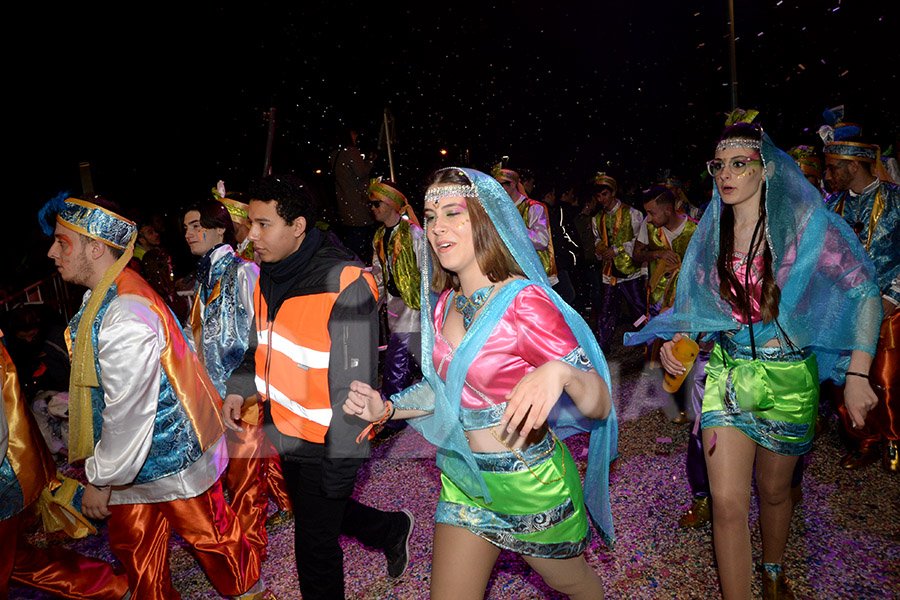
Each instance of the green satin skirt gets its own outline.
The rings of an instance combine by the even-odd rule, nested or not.
[[[809,451],[812,444],[819,401],[819,385],[817,365],[814,355],[807,351],[790,352],[778,347],[757,348],[757,360],[750,359],[750,350],[726,340],[712,350],[706,370],[707,376],[702,407],[701,428],[736,427],[758,444],[776,453],[786,455],[802,455]]]
[[[469,496],[445,475],[441,474],[442,486],[435,518],[436,522],[467,529],[499,547],[521,554],[544,558],[571,558],[583,553],[590,539],[590,535],[579,472],[566,446],[549,432],[542,441],[516,454],[510,451],[495,453],[474,453],[477,462],[493,501],[487,505],[482,498]]]

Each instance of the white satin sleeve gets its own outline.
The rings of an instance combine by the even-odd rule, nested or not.
[[[256,263],[247,261],[238,268],[237,279],[238,277],[238,290],[239,300],[246,310],[249,319],[252,327],[254,320],[255,310],[253,301],[254,295],[254,290],[259,278],[259,267]]]
[[[131,295],[123,295],[112,300],[104,316],[98,338],[98,348],[102,384],[105,394],[105,405],[100,440],[95,446],[93,456],[86,459],[85,468],[88,481],[95,485],[126,485],[134,480],[149,455],[161,382],[160,354],[165,342],[162,324],[145,299]]]
[[[533,203],[529,208],[527,212],[527,225],[529,237],[533,245],[536,250],[545,250],[549,248],[550,240],[550,236],[549,221],[547,213],[543,206]]]

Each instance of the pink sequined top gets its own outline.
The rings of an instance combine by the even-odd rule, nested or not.
[[[764,256],[760,253],[753,258],[749,276],[749,280],[751,292],[750,305],[752,322],[755,323],[762,321],[760,302],[762,294],[762,274],[764,266]],[[735,251],[733,256],[734,270],[735,275],[738,281],[743,285],[746,275],[747,265],[746,254]],[[732,314],[737,321],[742,324],[748,324],[745,314],[732,307]],[[732,285],[732,293],[737,293]]]
[[[478,410],[505,403],[505,396],[524,375],[550,360],[563,359],[575,353],[580,347],[559,310],[540,287],[529,285],[519,292],[476,357],[467,375],[461,398],[461,409]],[[434,317],[436,336],[433,354],[434,366],[439,376],[445,380],[455,349],[441,335],[446,305],[451,293],[444,291],[436,304]]]

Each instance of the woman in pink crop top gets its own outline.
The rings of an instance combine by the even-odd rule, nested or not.
[[[587,483],[584,490],[570,453],[548,425],[548,415],[565,405],[610,429],[615,427],[605,362],[593,336],[580,317],[551,290],[519,216],[507,194],[493,179],[474,170],[446,169],[433,174],[425,199],[425,227],[431,251],[423,282],[432,267],[431,289],[441,292],[429,323],[423,321],[423,373],[427,380],[393,397],[393,404],[383,402],[378,392],[356,381],[343,410],[369,421],[420,417],[410,422],[437,446],[442,485],[436,516],[431,587],[432,599],[482,598],[496,559],[503,548],[519,553],[553,588],[573,598],[603,598],[603,584],[582,556],[590,537],[586,502],[605,541],[612,540],[611,520],[595,513]],[[602,474],[607,503],[608,455],[592,469]],[[597,446],[615,449],[608,438]],[[432,303],[423,297],[423,314]]]

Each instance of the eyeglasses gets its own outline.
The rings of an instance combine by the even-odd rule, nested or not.
[[[740,175],[745,172],[748,166],[755,163],[761,163],[761,159],[754,159],[747,157],[739,156],[728,159],[727,163],[719,159],[714,159],[706,163],[709,174],[715,177],[719,175],[728,166],[731,171],[734,175]]]
[[[369,202],[369,204],[371,208],[379,208],[383,201],[379,200],[374,200]]]

